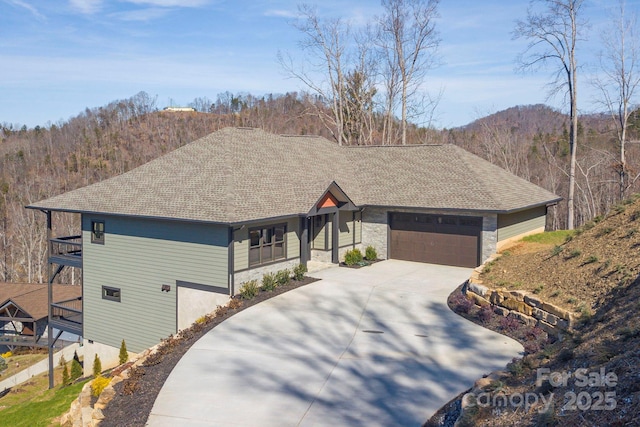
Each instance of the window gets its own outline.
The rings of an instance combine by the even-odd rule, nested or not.
[[[104,244],[104,234],[105,226],[104,221],[91,221],[91,243]]]
[[[286,247],[285,243],[286,227],[286,223],[272,226],[250,229],[249,232],[250,241],[249,258],[249,265],[252,266],[269,263],[277,260],[286,258]]]
[[[119,288],[110,287],[106,286],[102,286],[102,299],[104,299],[119,302],[121,301],[121,292]]]

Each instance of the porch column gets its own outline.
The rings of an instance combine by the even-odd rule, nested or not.
[[[300,237],[300,263],[306,266],[309,259],[309,226],[309,220],[306,216],[302,216],[299,221]]]
[[[333,216],[332,227],[332,263],[338,264],[339,262],[339,214],[340,211],[337,208]]]

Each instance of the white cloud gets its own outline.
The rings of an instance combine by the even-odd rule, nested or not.
[[[8,0],[8,3],[15,6],[21,7],[27,10],[34,15],[37,19],[41,20],[45,20],[47,18],[39,12],[35,7],[20,0]]]
[[[264,16],[272,17],[276,17],[293,18],[297,17],[297,13],[295,11],[279,9],[279,10],[272,9],[264,12]]]
[[[79,11],[84,14],[92,14],[98,12],[101,8],[102,4],[102,0],[70,0],[70,3],[73,8]]]
[[[141,5],[145,5],[157,7],[199,7],[205,5],[210,2],[207,0],[126,0],[130,3]]]
[[[124,21],[148,21],[162,17],[169,13],[171,9],[161,8],[148,8],[146,9],[142,9],[131,11],[114,13],[109,16]]]

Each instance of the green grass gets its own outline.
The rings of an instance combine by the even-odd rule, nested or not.
[[[5,426],[18,427],[22,426],[27,427],[50,426],[53,419],[60,416],[69,410],[72,401],[77,398],[86,381],[63,388],[57,387],[53,389],[38,393],[37,391],[30,393],[25,390],[30,397],[29,400],[23,401],[12,405],[7,408],[0,411],[0,425]],[[0,400],[0,406],[7,404],[4,400],[10,397],[11,393]]]
[[[566,241],[567,237],[573,235],[574,231],[572,230],[556,230],[558,231],[545,232],[526,236],[521,240],[525,242],[553,245],[560,245]]]

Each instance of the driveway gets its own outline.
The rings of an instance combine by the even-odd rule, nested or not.
[[[446,402],[471,386],[476,379],[493,370],[502,368],[522,351],[522,346],[513,340],[480,327],[454,314],[446,305],[447,295],[470,276],[471,269],[389,260],[362,269],[330,268],[311,275],[322,280],[278,296],[241,312],[219,325],[194,344],[176,366],[158,396],[148,421],[148,426],[419,426]]]

